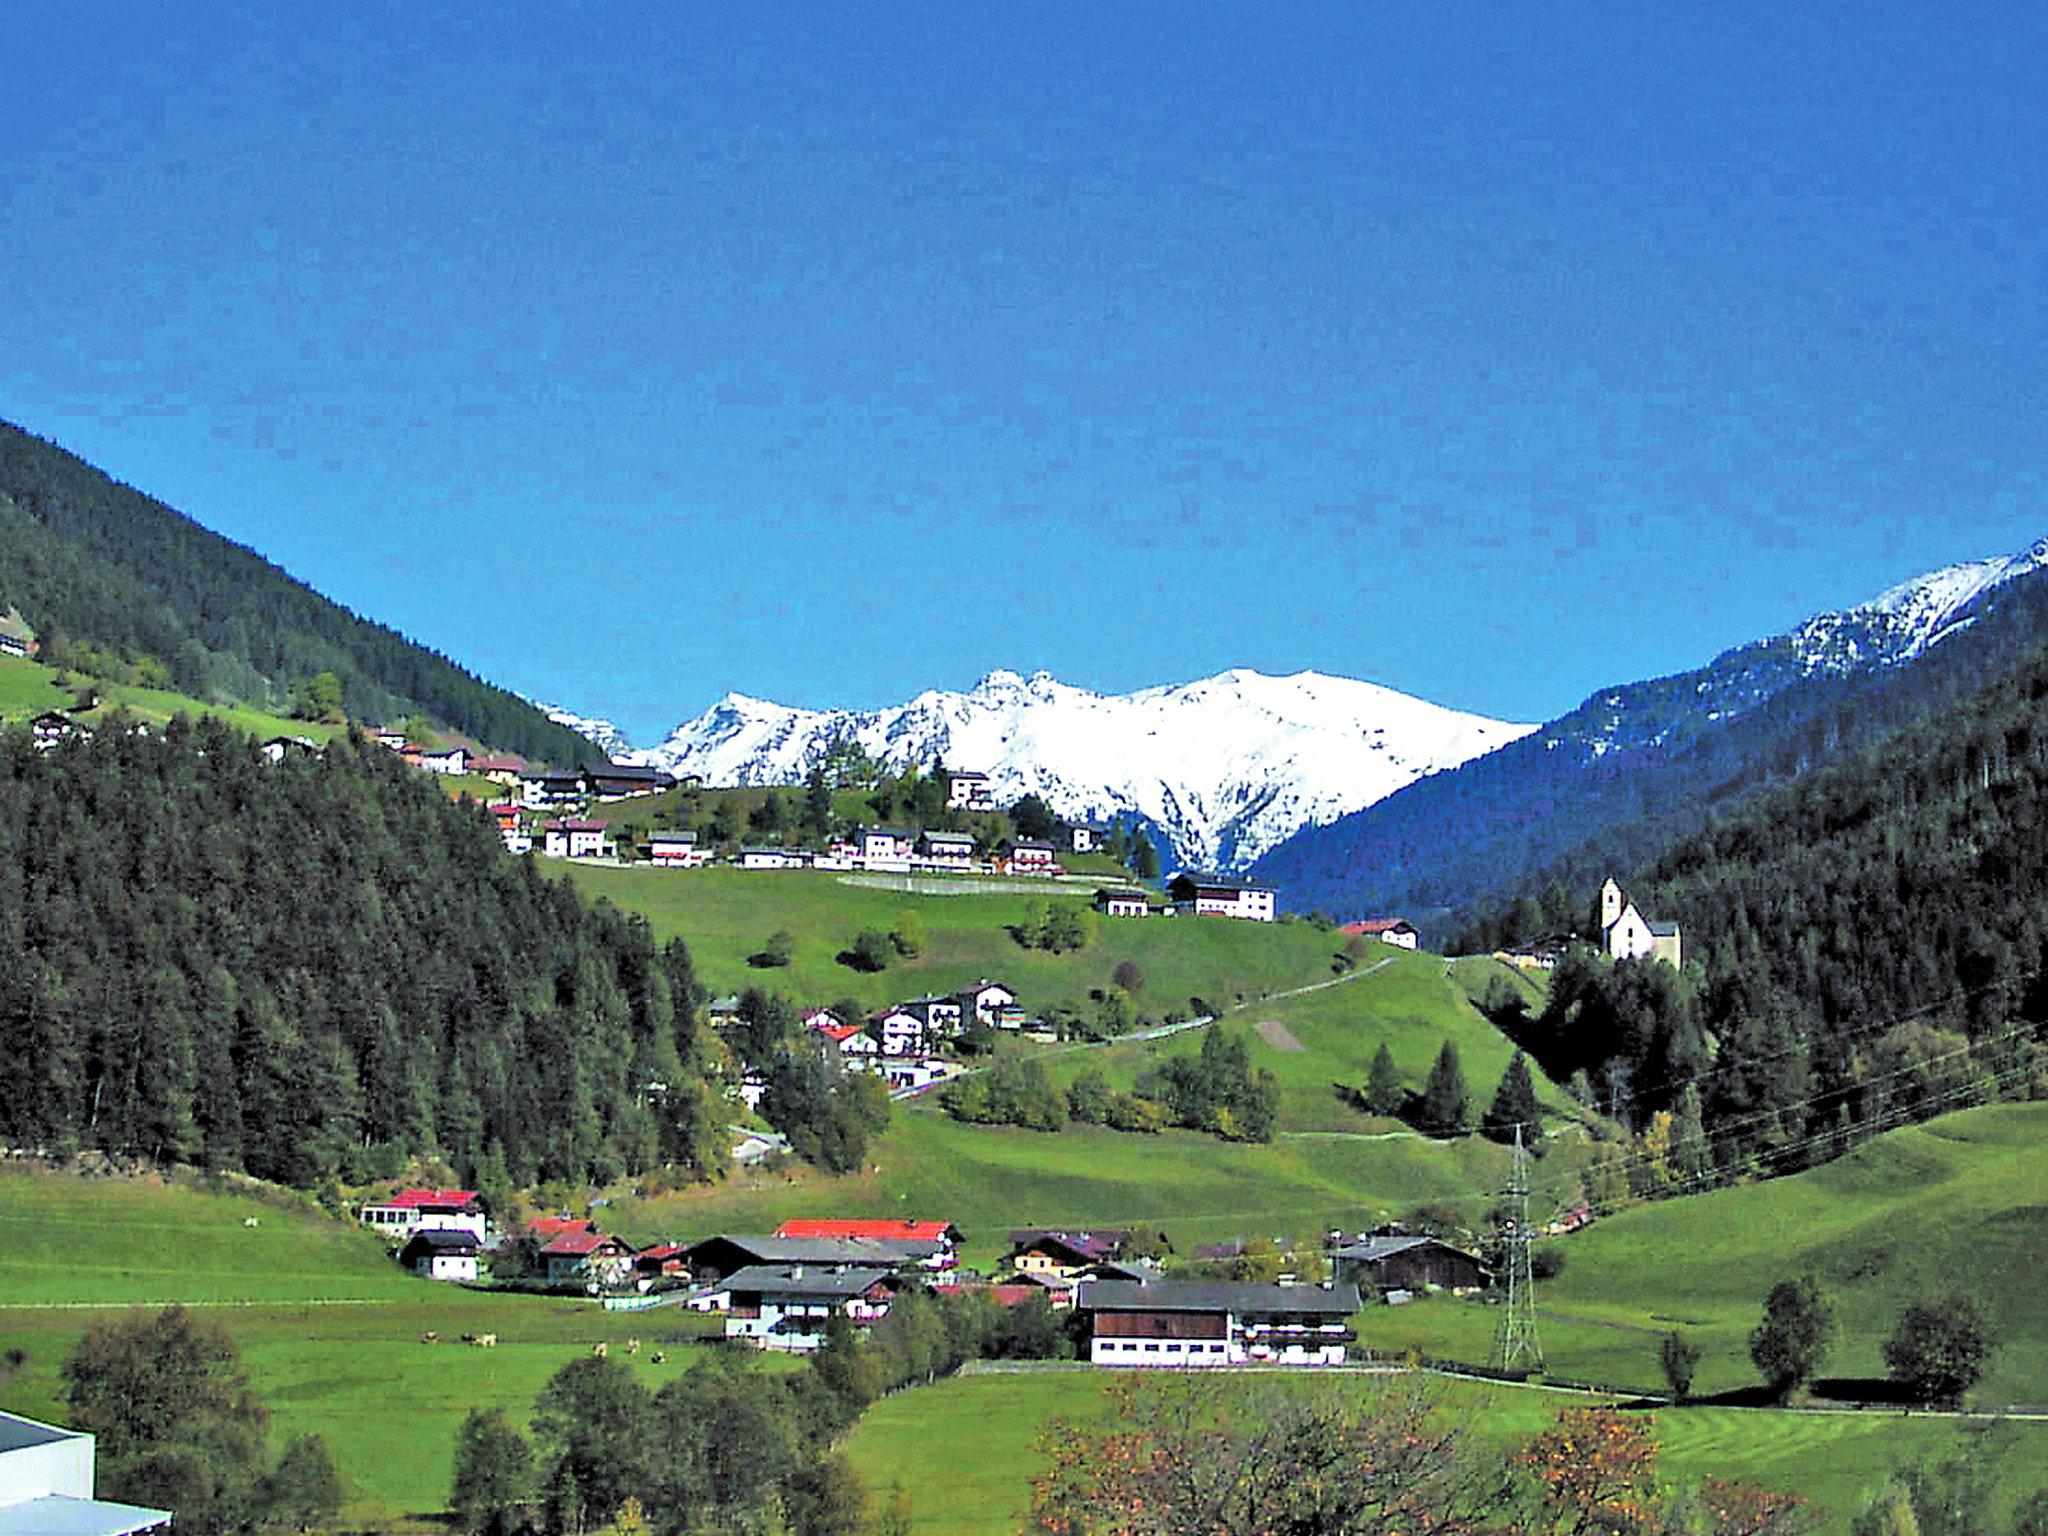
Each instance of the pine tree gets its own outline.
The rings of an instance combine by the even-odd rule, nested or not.
[[[1470,1095],[1455,1043],[1446,1040],[1433,1066],[1425,1088],[1419,1114],[1421,1128],[1430,1135],[1444,1137],[1463,1135],[1469,1130]]]
[[[1383,1042],[1379,1047],[1371,1063],[1364,1095],[1367,1107],[1376,1115],[1393,1116],[1400,1112],[1406,1097],[1401,1076],[1387,1045]]]
[[[1513,1142],[1517,1126],[1521,1128],[1524,1145],[1533,1151],[1539,1148],[1542,1140],[1541,1113],[1527,1057],[1519,1049],[1512,1057],[1482,1122],[1482,1133],[1490,1139],[1504,1143]]]

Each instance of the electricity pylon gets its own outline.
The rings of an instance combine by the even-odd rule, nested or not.
[[[1493,1365],[1502,1371],[1541,1372],[1545,1364],[1535,1325],[1533,1276],[1530,1250],[1529,1203],[1530,1193],[1529,1162],[1520,1125],[1516,1126],[1511,1182],[1506,1194],[1507,1210],[1504,1235],[1505,1301],[1493,1348]]]

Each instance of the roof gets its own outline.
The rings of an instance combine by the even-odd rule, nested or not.
[[[449,1189],[409,1189],[400,1191],[386,1199],[365,1199],[364,1206],[420,1210],[425,1209],[461,1209],[480,1202],[476,1191]]]
[[[1035,839],[1012,839],[1008,845],[1013,850],[1030,850],[1052,852],[1057,852],[1055,845],[1048,841]]]
[[[0,1536],[123,1536],[169,1526],[174,1516],[168,1511],[93,1499],[80,1499],[53,1494],[0,1506]]]
[[[669,776],[666,771],[654,766],[609,762],[603,765],[586,770],[586,776],[596,778],[630,779],[644,781],[666,780]]]
[[[0,1413],[0,1453],[56,1443],[69,1439],[80,1438],[82,1433],[9,1413]]]
[[[1058,1249],[1085,1263],[1094,1263],[1112,1258],[1129,1238],[1129,1233],[1117,1231],[1089,1232],[1072,1232],[1052,1230],[1025,1229],[1011,1235],[1012,1254],[1033,1248]]]
[[[912,833],[906,829],[882,826],[860,828],[856,830],[855,837],[884,836],[901,839],[911,837]]]
[[[548,831],[581,832],[602,832],[608,825],[608,821],[601,819],[561,819],[547,821],[544,829]]]
[[[888,1268],[849,1266],[813,1267],[804,1264],[748,1266],[724,1278],[719,1287],[730,1292],[782,1295],[845,1297],[858,1296],[893,1277]]]
[[[1679,925],[1675,922],[1661,922],[1645,920],[1646,926],[1653,937],[1679,937]]]
[[[784,1222],[774,1234],[781,1238],[859,1238],[871,1240],[919,1241],[939,1242],[957,1234],[957,1230],[950,1222],[935,1220],[797,1218]]]
[[[1404,1236],[1382,1236],[1362,1240],[1332,1251],[1332,1257],[1357,1262],[1374,1263],[1395,1255],[1422,1247],[1438,1247],[1478,1263],[1478,1258],[1436,1238],[1420,1235]]]
[[[668,831],[664,832],[653,832],[648,835],[648,839],[651,843],[666,842],[680,842],[693,844],[698,840],[695,831]]]
[[[565,1232],[595,1230],[595,1225],[586,1218],[539,1216],[529,1220],[524,1230],[528,1235],[551,1238]]]
[[[1134,888],[1098,888],[1095,893],[1095,900],[1124,899],[1148,901],[1150,897],[1146,891]]]
[[[666,1241],[653,1244],[639,1251],[637,1258],[665,1260],[672,1258],[679,1258],[686,1252],[686,1245],[675,1241]]]
[[[472,765],[480,771],[489,772],[518,772],[523,770],[524,765],[521,759],[514,757],[492,756],[473,756]]]
[[[929,843],[963,843],[971,845],[974,840],[972,834],[927,830],[923,835],[923,840]]]
[[[1014,990],[1003,983],[984,978],[976,984],[962,989],[957,995],[961,997],[967,997],[989,990],[1000,990],[1015,995]]]
[[[978,780],[985,780],[989,779],[989,773],[977,770],[948,770],[948,778],[956,781],[965,779]]]
[[[609,1245],[623,1249],[626,1245],[610,1235],[595,1230],[573,1230],[560,1233],[539,1250],[542,1256],[557,1257],[585,1257]]]
[[[689,1245],[693,1256],[713,1244],[726,1243],[757,1264],[768,1265],[796,1263],[894,1265],[915,1262],[938,1251],[937,1240],[886,1240],[838,1237],[746,1237],[721,1234]]]
[[[1349,935],[1358,936],[1377,934],[1404,928],[1413,928],[1413,924],[1402,918],[1376,918],[1345,924],[1340,927],[1339,932]]]
[[[1272,887],[1257,882],[1205,872],[1184,872],[1175,876],[1168,887],[1189,884],[1199,889],[1218,889],[1236,891],[1273,891]]]
[[[479,1246],[477,1238],[467,1231],[451,1229],[425,1229],[414,1234],[404,1251],[411,1252],[416,1249],[440,1250],[455,1254],[474,1254]]]
[[[1361,1309],[1359,1290],[1350,1283],[1332,1286],[1160,1281],[1145,1283],[1116,1280],[1097,1280],[1083,1283],[1076,1304],[1080,1309],[1102,1311],[1207,1312],[1223,1311],[1237,1314],[1312,1313],[1345,1317]]]

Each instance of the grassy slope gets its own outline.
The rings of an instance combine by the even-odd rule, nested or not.
[[[953,990],[989,976],[1015,986],[1028,1006],[1086,1005],[1089,990],[1105,986],[1119,961],[1133,959],[1148,976],[1145,1001],[1150,1011],[1187,1010],[1195,994],[1226,1002],[1329,977],[1336,936],[1307,925],[1151,919],[1102,921],[1096,943],[1061,957],[1021,948],[1006,931],[1046,898],[1029,894],[916,896],[846,884],[830,872],[571,868],[567,872],[585,892],[647,917],[658,940],[678,935],[688,943],[700,977],[716,993],[760,984],[807,1003],[826,1004],[847,996],[873,1007],[931,990]],[[922,917],[931,940],[922,954],[869,977],[839,964],[836,957],[863,928],[889,929],[905,910]],[[779,928],[797,938],[792,964],[781,970],[755,970],[745,962]]]
[[[74,700],[71,691],[58,687],[55,672],[30,660],[14,657],[0,656],[0,718],[12,720],[30,718],[49,709],[68,708]]]
[[[1772,1283],[1811,1270],[1836,1297],[1843,1330],[1828,1375],[1881,1377],[1879,1346],[1909,1301],[1960,1287],[1988,1306],[2003,1343],[1978,1397],[1989,1404],[2048,1404],[2048,1318],[2039,1306],[2039,1278],[2048,1262],[2048,1104],[2013,1104],[1962,1112],[1880,1137],[1848,1157],[1800,1176],[1688,1197],[1621,1213],[1559,1243],[1567,1266],[1557,1281],[1540,1286],[1543,1340],[1552,1368],[1563,1375],[1648,1387],[1661,1381],[1656,1352],[1661,1333],[1681,1326],[1705,1348],[1697,1390],[1712,1393],[1753,1383],[1746,1341]],[[1374,1341],[1478,1358],[1483,1355],[1492,1320],[1489,1310],[1444,1303],[1379,1315]]]
[[[1043,1463],[1034,1443],[1053,1416],[1083,1419],[1101,1411],[1106,1377],[1095,1372],[968,1376],[887,1399],[871,1410],[853,1436],[851,1452],[872,1487],[882,1493],[898,1482],[911,1493],[912,1530],[954,1536],[1006,1536],[1020,1528],[1031,1476]],[[1843,1532],[1869,1489],[1895,1468],[1946,1452],[1974,1433],[1951,1422],[1884,1415],[1812,1417],[1730,1409],[1692,1409],[1656,1415],[1666,1481],[1685,1485],[1709,1476],[1732,1478],[1799,1493],[1813,1500],[1829,1531]],[[1470,1414],[1481,1433],[1512,1443],[1532,1437],[1574,1400],[1533,1391],[1438,1381],[1433,1387],[1451,1413]],[[2008,1425],[1991,1432],[2008,1500],[2048,1478],[2048,1425]],[[944,1446],[945,1476],[929,1476],[934,1446]],[[1310,1390],[1336,1389],[1331,1378],[1317,1378]]]
[[[501,1406],[522,1422],[548,1376],[600,1340],[698,1332],[701,1322],[668,1311],[656,1321],[556,1299],[486,1295],[408,1277],[387,1259],[377,1237],[311,1212],[253,1199],[148,1183],[4,1170],[0,1174],[0,1343],[29,1350],[29,1365],[0,1398],[0,1406],[62,1420],[60,1366],[86,1328],[126,1304],[182,1300],[231,1331],[258,1393],[273,1411],[273,1445],[299,1433],[323,1433],[351,1484],[347,1518],[389,1530],[394,1520],[435,1512],[445,1503],[456,1429],[471,1406]],[[465,1332],[497,1332],[502,1342],[492,1351],[419,1341],[427,1330],[453,1341]],[[651,1385],[686,1364],[672,1343],[667,1365],[653,1366],[650,1347],[634,1360]]]
[[[163,724],[176,715],[211,715],[223,718],[238,729],[262,739],[277,735],[294,735],[321,741],[339,734],[342,727],[298,721],[245,707],[209,704],[177,693],[131,686],[95,683],[101,705],[84,718],[97,723],[118,708],[140,720]],[[0,719],[25,719],[49,709],[69,709],[74,701],[73,690],[58,686],[56,672],[30,660],[0,656]]]

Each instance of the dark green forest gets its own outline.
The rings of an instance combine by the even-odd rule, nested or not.
[[[1447,773],[1434,774],[1326,827],[1305,829],[1264,857],[1252,873],[1281,885],[1296,908],[1315,904],[1346,915],[1400,913],[1456,947],[1496,935],[1539,938],[1541,922],[1576,916],[1586,888],[1612,871],[1642,868],[1675,840],[1701,832],[1712,819],[1908,725],[1927,719],[2020,666],[2048,633],[2048,578],[2035,575],[1998,590],[1968,625],[1913,662],[1857,673],[1796,675],[1782,644],[1741,650],[1695,672],[1603,691],[1541,731]],[[1512,924],[1514,900],[1549,888],[1548,914],[1523,908],[1521,928]]]
[[[607,1180],[665,1164],[699,1176],[722,1167],[724,1107],[711,1081],[723,1051],[697,1024],[700,990],[681,944],[657,950],[645,925],[504,854],[487,818],[354,735],[319,755],[265,764],[252,743],[218,722],[177,720],[158,736],[115,728],[39,753],[25,730],[0,731],[0,1057],[10,1064],[0,1123],[4,1144],[63,1153],[80,1147],[234,1169],[301,1186],[399,1168],[406,1157],[436,1152],[486,1189],[550,1179]]]
[[[1607,962],[1584,952],[1568,957],[1554,975],[1547,1007],[1531,1019],[1504,1005],[1502,1019],[1560,1078],[1580,1071],[1585,1094],[1639,1126],[1660,1110],[1677,1114],[1681,1132],[1704,1129],[1724,1166],[1833,1138],[1837,1148],[1860,1130],[2048,1086],[2042,1041],[2048,1018],[2048,651],[2037,650],[2002,679],[1674,840],[1627,883],[1645,911],[1683,923],[1689,960],[1684,976],[1655,961]],[[1482,946],[1523,927],[1587,921],[1592,884],[1558,879],[1531,890],[1469,936]]]
[[[489,746],[562,765],[602,760],[597,748],[518,697],[483,681],[447,659],[337,605],[254,553],[11,424],[0,422],[0,613],[12,605],[47,642],[55,634],[109,653],[161,661],[176,689],[202,699],[282,708],[294,684],[329,671],[341,682],[343,707],[351,718],[387,723],[422,713]]]

